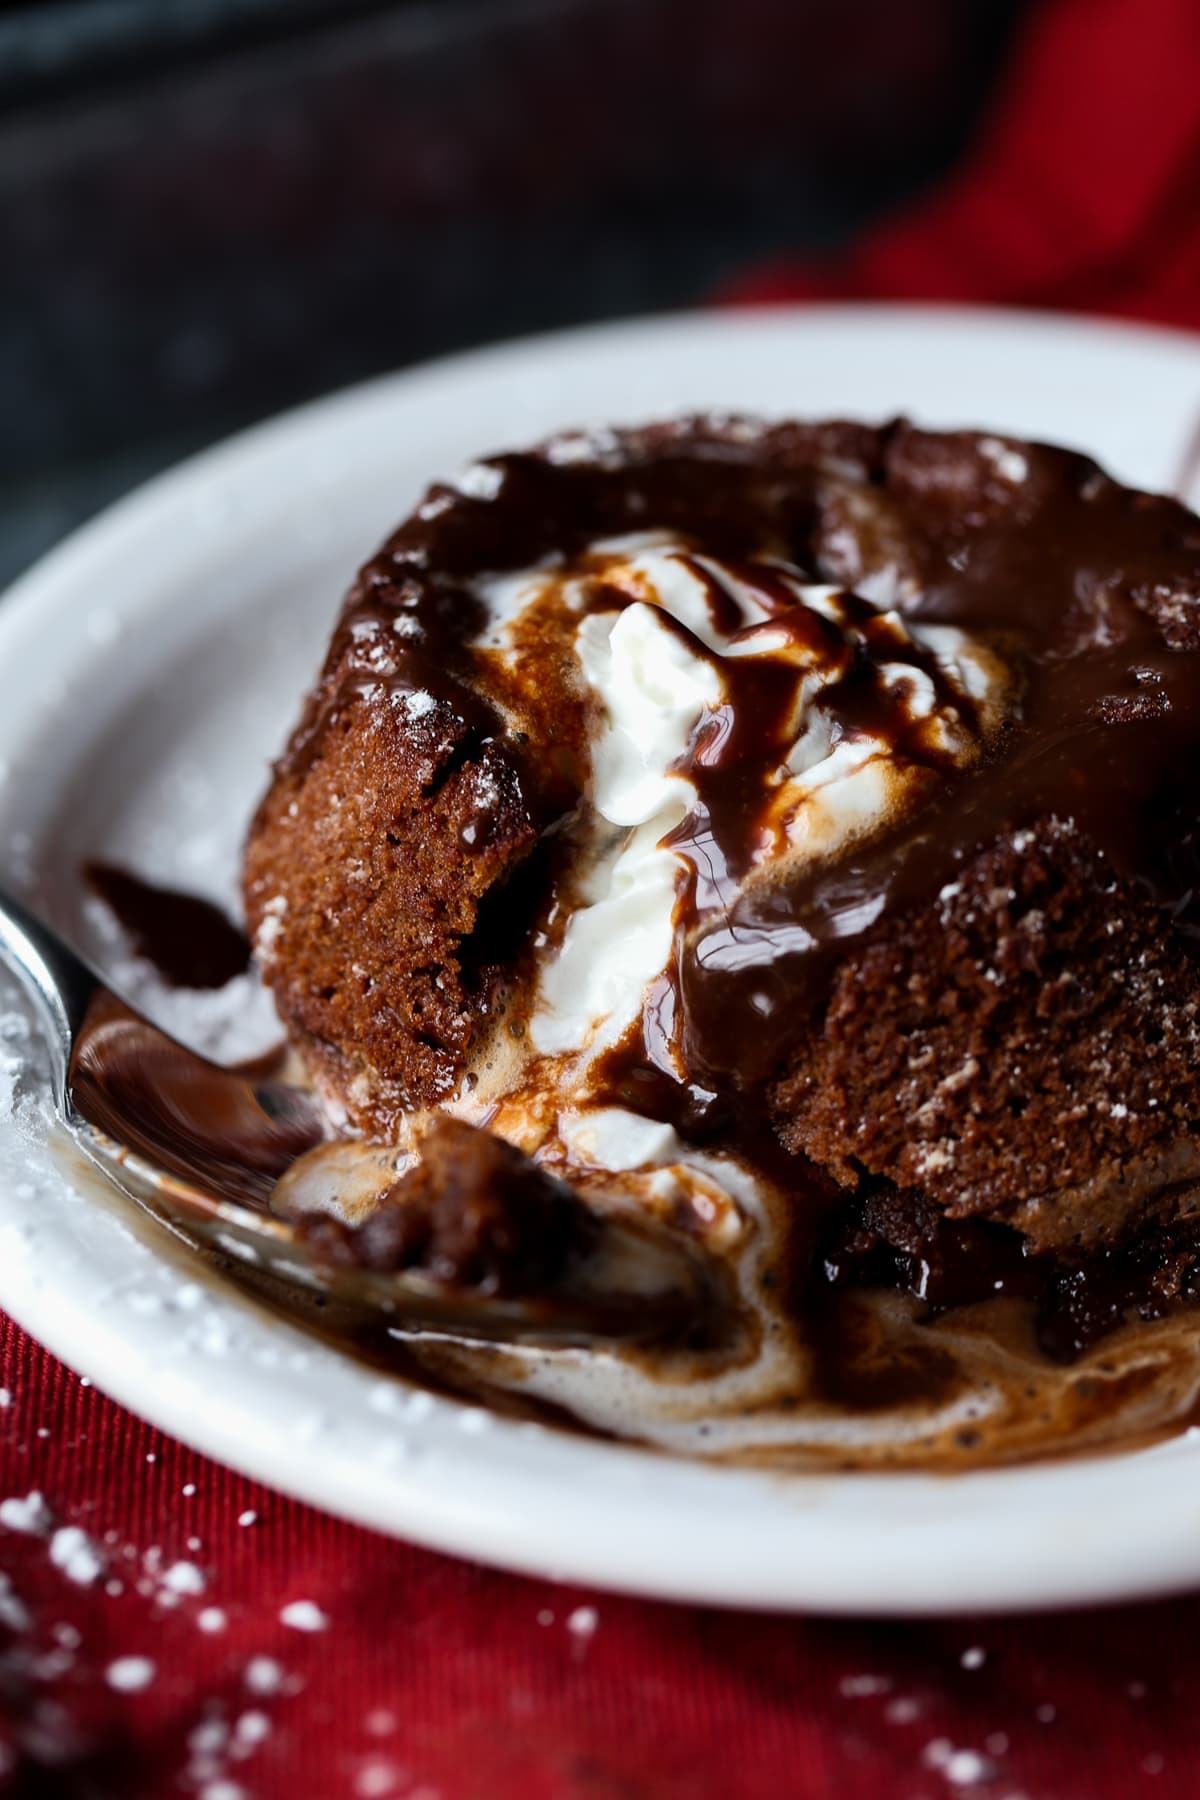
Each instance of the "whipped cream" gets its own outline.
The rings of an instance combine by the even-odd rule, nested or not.
[[[593,857],[560,947],[544,967],[530,1027],[532,1045],[541,1055],[599,1054],[638,1021],[648,987],[671,966],[690,858],[685,849],[668,841],[702,806],[705,770],[720,758],[722,737],[735,727],[738,689],[748,676],[776,672],[790,698],[783,739],[762,771],[762,803],[748,821],[750,880],[815,857],[833,857],[892,817],[918,773],[891,733],[856,723],[843,707],[848,681],[866,670],[875,692],[920,738],[925,753],[953,766],[971,761],[998,714],[1004,676],[992,652],[954,628],[919,623],[825,584],[815,584],[785,561],[760,559],[730,567],[665,534],[650,533],[593,544],[587,572],[533,570],[490,585],[491,643],[501,648],[513,621],[557,583],[569,608],[580,615],[575,644],[579,667],[600,722],[592,743],[591,801],[598,821]]]
[[[588,616],[579,629],[577,651],[584,677],[604,706],[605,725],[593,746],[592,802],[600,820],[628,831],[613,855],[596,859],[558,955],[545,966],[530,1032],[535,1048],[544,1055],[602,1048],[617,1038],[640,1012],[645,987],[671,960],[679,861],[661,842],[686,816],[696,796],[691,782],[673,770],[705,709],[717,705],[722,690],[716,670],[693,655],[665,625],[662,613],[653,605],[637,601],[622,612]]]

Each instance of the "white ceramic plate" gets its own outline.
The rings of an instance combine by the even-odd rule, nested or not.
[[[338,597],[354,567],[434,475],[569,424],[632,422],[681,408],[714,407],[877,418],[902,409],[931,425],[978,424],[1075,443],[1096,453],[1121,477],[1153,487],[1172,484],[1200,407],[1200,342],[1167,333],[984,312],[851,308],[655,320],[525,341],[376,382],[256,429],[155,482],[70,539],[0,604],[0,867],[83,937],[96,932],[76,897],[78,861],[95,850],[228,900],[247,814],[324,643]],[[0,1103],[0,1303],[31,1332],[115,1397],[196,1447],[296,1495],[393,1533],[504,1565],[648,1593],[768,1607],[897,1613],[1049,1604],[1158,1592],[1200,1579],[1200,1443],[1187,1435],[1153,1451],[954,1477],[792,1476],[724,1470],[511,1423],[389,1383],[208,1282],[69,1177],[47,1143],[35,1068],[18,1078],[16,1109]],[[25,1047],[15,997],[0,987],[0,1102]]]

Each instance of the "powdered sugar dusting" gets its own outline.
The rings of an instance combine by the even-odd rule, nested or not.
[[[156,1663],[148,1657],[131,1655],[118,1658],[109,1664],[106,1673],[107,1684],[116,1691],[127,1693],[136,1693],[145,1690],[154,1680],[156,1673]]]
[[[506,470],[491,463],[477,461],[461,471],[455,483],[460,493],[468,497],[484,501],[491,501],[497,498],[503,489]]]
[[[47,1536],[53,1524],[53,1516],[40,1491],[34,1490],[24,1497],[9,1497],[0,1502],[0,1525],[11,1531],[30,1535]]]
[[[270,1734],[272,1728],[270,1719],[264,1712],[251,1710],[242,1714],[235,1723],[234,1732],[235,1744],[243,1746],[255,1746],[264,1741]]]
[[[307,1600],[297,1600],[286,1605],[279,1611],[280,1622],[292,1629],[307,1632],[316,1632],[325,1630],[330,1622],[328,1617],[314,1602]]]
[[[195,1595],[205,1591],[206,1579],[202,1571],[193,1564],[181,1561],[168,1568],[162,1578],[162,1585],[168,1591],[178,1595]]]
[[[956,1787],[969,1787],[991,1782],[998,1772],[995,1764],[976,1750],[955,1747],[948,1738],[937,1738],[927,1744],[923,1753],[923,1761],[930,1767],[938,1770],[949,1784]]]
[[[68,1526],[55,1531],[50,1543],[50,1560],[73,1582],[82,1586],[90,1586],[103,1573],[105,1565],[103,1557],[92,1539],[80,1527]]]
[[[28,1019],[19,1012],[0,1012],[0,1118],[15,1115],[22,1088],[22,1077],[30,1059],[31,1028]]]
[[[263,1696],[277,1693],[283,1686],[285,1675],[282,1665],[274,1659],[266,1656],[254,1656],[247,1664],[243,1673],[243,1682],[249,1692]]]
[[[12,1583],[7,1575],[0,1571],[0,1623],[17,1632],[23,1632],[29,1629],[32,1621],[29,1612],[15,1591]]]
[[[355,1793],[363,1800],[379,1800],[398,1793],[399,1773],[394,1764],[378,1759],[374,1759],[361,1767],[355,1779]],[[418,1793],[428,1795],[428,1800],[435,1800],[435,1789],[410,1790],[409,1794],[415,1797]]]
[[[1018,486],[1027,480],[1029,473],[1029,463],[1027,457],[1012,445],[997,437],[983,437],[978,440],[978,451],[1005,481]]]
[[[839,1683],[839,1691],[843,1697],[853,1699],[872,1697],[889,1692],[892,1686],[891,1678],[885,1675],[863,1674],[843,1677]]]

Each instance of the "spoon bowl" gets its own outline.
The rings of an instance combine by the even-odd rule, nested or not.
[[[275,1279],[310,1295],[315,1290],[385,1322],[395,1336],[427,1332],[548,1347],[683,1336],[712,1311],[718,1283],[707,1258],[684,1238],[631,1207],[586,1210],[588,1228],[552,1283],[534,1293],[505,1294],[461,1283],[420,1267],[383,1271],[314,1255],[311,1236],[280,1204],[280,1182],[329,1137],[325,1117],[310,1091],[247,1069],[225,1068],[195,1053],[153,1024],[114,992],[88,962],[18,900],[0,890],[0,957],[30,997],[51,1052],[51,1096],[56,1112],[83,1152],[118,1188],[186,1240],[264,1267]]]

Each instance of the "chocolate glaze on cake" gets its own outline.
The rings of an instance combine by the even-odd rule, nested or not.
[[[487,658],[480,580],[555,563],[583,567],[596,544],[624,533],[667,529],[754,586],[783,634],[816,629],[785,585],[771,598],[770,558],[835,587],[856,648],[833,682],[840,720],[884,739],[914,779],[894,817],[834,856],[756,866],[769,766],[785,742],[794,690],[749,659],[726,667],[727,694],[688,750],[697,803],[671,839],[684,864],[672,970],[647,993],[642,1019],[604,1058],[603,1079],[616,1104],[671,1121],[686,1140],[753,1145],[772,1131],[804,1218],[802,1304],[817,1276],[920,1286],[919,1267],[947,1270],[940,1304],[1008,1279],[1013,1291],[1106,1293],[1067,1345],[1077,1348],[1126,1303],[1095,1272],[1117,1245],[1171,1239],[1150,1309],[1190,1292],[1187,1213],[1200,1162],[1197,780],[1200,749],[1200,521],[1174,501],[1127,490],[1074,452],[966,433],[699,418],[549,446],[480,463],[459,486],[439,485],[361,573],[347,600],[323,670],[254,823],[246,855],[246,915],[280,1008],[324,1091],[359,1131],[386,1139],[406,1112],[454,1093],[488,1033],[524,1031],[538,956],[562,933],[588,810],[592,707],[571,647],[580,616],[536,607],[519,629],[517,658]],[[960,691],[950,695],[980,752],[955,759],[875,671],[869,640],[889,628],[880,598],[907,623],[957,627],[1000,659],[1008,674],[1001,723],[985,730]],[[919,647],[890,646],[941,693],[945,674]],[[591,606],[614,606],[599,560]]]

